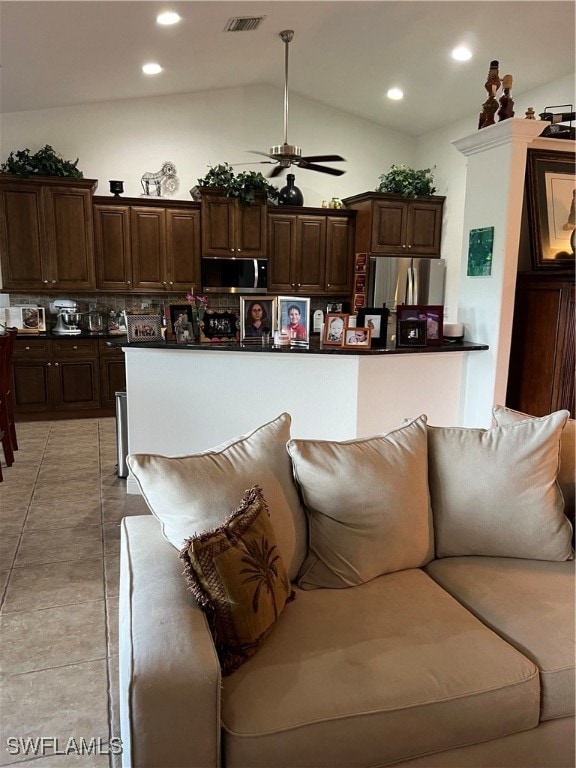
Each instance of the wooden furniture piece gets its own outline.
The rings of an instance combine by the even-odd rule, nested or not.
[[[0,258],[4,289],[12,291],[33,291],[50,292],[94,290],[95,284],[92,213],[92,194],[98,184],[96,180],[41,177],[21,179],[9,174],[0,174]]]
[[[0,336],[0,437],[5,459],[6,465],[11,466],[14,461],[14,451],[18,450],[15,422],[13,399],[11,387],[11,369],[17,329],[9,328],[6,333]]]
[[[100,375],[100,405],[103,407],[115,407],[115,392],[126,390],[126,380],[124,354],[122,350],[117,348],[108,347],[106,339],[100,339],[98,342],[99,349]]]
[[[216,188],[205,187],[201,189],[202,255],[226,257],[233,256],[240,258],[258,258],[266,255],[267,219],[267,209],[265,195],[256,195],[255,202],[250,205],[245,205],[237,198],[226,197],[224,192]]]
[[[98,197],[94,199],[94,225],[97,286],[101,291],[120,292],[134,291],[139,293],[168,291],[179,293],[190,291],[191,287],[200,285],[200,204],[181,201],[169,201]]]
[[[575,284],[573,275],[530,273],[520,273],[517,280],[506,405],[511,408],[536,416],[541,416],[566,407],[575,419],[575,394],[574,385],[575,363]]]
[[[269,261],[268,288],[271,293],[301,293],[305,295],[329,295],[350,294],[352,290],[354,247],[354,212],[343,210],[307,209],[288,207],[280,207],[269,212],[268,235],[268,257]]]
[[[367,192],[344,199],[344,205],[358,212],[356,220],[355,252],[395,256],[419,256],[440,257],[443,209],[445,196],[430,196],[411,198],[387,193]]]

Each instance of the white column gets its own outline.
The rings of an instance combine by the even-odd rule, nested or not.
[[[465,324],[465,340],[489,344],[489,353],[468,356],[461,401],[462,405],[461,423],[466,426],[487,427],[491,426],[491,410],[494,403],[504,404],[506,395],[523,199],[527,148],[535,145],[556,149],[560,141],[537,138],[546,126],[546,122],[521,119],[508,119],[454,142],[455,147],[467,157],[467,173],[460,280],[458,319]],[[491,276],[467,277],[469,230],[494,226],[494,241]]]

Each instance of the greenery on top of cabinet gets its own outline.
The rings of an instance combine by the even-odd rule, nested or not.
[[[30,175],[52,176],[78,178],[83,178],[83,173],[77,168],[78,160],[72,162],[66,160],[49,145],[45,146],[33,154],[28,148],[11,152],[6,161],[0,165],[0,170],[5,173],[10,173],[22,177],[26,177]]]
[[[407,167],[403,164],[391,165],[389,172],[379,176],[380,183],[376,190],[377,192],[393,193],[408,197],[423,196],[433,195],[436,189],[433,185],[433,169],[429,169],[417,170]]]
[[[279,189],[268,182],[260,172],[246,171],[235,174],[231,166],[227,162],[216,166],[212,166],[204,177],[197,182],[200,187],[211,187],[223,189],[227,197],[237,197],[244,205],[251,205],[255,199],[255,193],[263,193],[272,200],[278,200]]]

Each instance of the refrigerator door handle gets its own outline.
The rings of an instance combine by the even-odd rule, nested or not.
[[[412,264],[407,271],[406,303],[409,305],[415,304],[415,270]]]

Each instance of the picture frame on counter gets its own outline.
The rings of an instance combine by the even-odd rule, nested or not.
[[[323,345],[330,346],[343,346],[344,333],[348,325],[350,315],[341,313],[330,313],[325,315],[324,324],[324,329],[322,341]]]
[[[535,271],[574,268],[575,263],[575,255],[574,251],[576,226],[575,215],[576,189],[576,177],[573,153],[546,150],[528,149],[527,154],[527,192],[528,214],[531,233],[532,264]]]
[[[424,322],[426,327],[426,345],[441,345],[444,343],[443,334],[443,319],[444,307],[441,305],[397,305],[397,323],[402,320],[420,320]],[[399,335],[397,326],[397,336]]]
[[[363,307],[358,310],[357,319],[357,325],[370,328],[371,332],[371,347],[387,348],[387,331],[389,314],[389,310],[385,307]]]
[[[371,348],[371,330],[367,327],[357,327],[347,327],[344,332],[344,338],[342,346],[345,348],[352,348],[356,349],[360,347],[365,348]]]
[[[279,296],[277,313],[278,321],[278,330],[289,335],[291,344],[305,344],[309,343],[310,333],[310,297]]]
[[[426,321],[414,318],[399,319],[397,321],[396,346],[401,348],[404,347],[427,347],[426,334]]]
[[[206,310],[203,316],[200,326],[201,335],[199,340],[203,343],[213,343],[234,341],[238,339],[238,316],[236,312],[231,310]]]
[[[163,341],[162,330],[162,321],[160,315],[144,314],[126,314],[127,328],[127,339],[128,343],[142,343]]]
[[[32,305],[23,305],[21,306],[9,307],[5,309],[6,322],[8,326],[17,327],[20,334],[34,334],[46,331],[45,315],[45,311],[43,307]]]
[[[194,339],[194,318],[191,304],[172,304],[168,306],[170,326],[170,331],[172,339],[179,343],[191,343]]]
[[[273,334],[277,326],[277,301],[276,296],[263,294],[263,295],[240,296],[240,338],[241,342],[261,342],[263,336]]]

